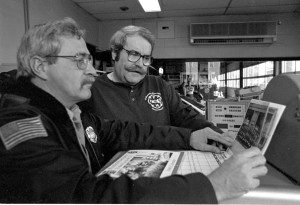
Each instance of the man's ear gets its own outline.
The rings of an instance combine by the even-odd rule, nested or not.
[[[47,79],[47,66],[48,66],[47,62],[44,61],[44,59],[38,56],[35,56],[30,59],[30,66],[32,71],[35,75],[36,76],[37,76],[42,79],[45,80]]]

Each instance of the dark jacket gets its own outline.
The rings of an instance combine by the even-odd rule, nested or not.
[[[204,116],[194,110],[191,106],[184,104],[175,89],[160,77],[148,75],[140,82],[136,86],[131,86],[121,83],[111,82],[106,74],[98,77],[92,87],[92,97],[86,102],[81,104],[82,108],[107,119],[118,119],[143,123],[148,123],[159,126],[164,125],[188,128],[194,130],[202,129],[206,127],[210,127],[214,130],[221,133],[222,131],[211,123],[206,120]]]
[[[189,142],[190,130],[171,127],[154,127],[147,124],[139,124],[117,121],[105,121],[96,116],[89,113],[82,113],[82,119],[85,130],[88,127],[92,128],[97,136],[97,142],[86,139],[87,149],[89,153],[93,173],[89,172],[88,165],[81,151],[76,138],[75,130],[64,106],[52,96],[28,82],[20,80],[12,95],[2,95],[0,105],[0,203],[126,203],[216,203],[216,197],[210,181],[200,173],[181,176],[176,175],[162,179],[146,178],[140,178],[134,181],[126,176],[122,176],[114,180],[107,175],[96,178],[95,174],[104,164],[105,156],[110,156],[120,150],[149,148],[154,149],[189,149]],[[30,134],[20,130],[15,126],[21,121],[27,122],[31,119],[40,120],[39,129],[30,130]],[[29,127],[37,125],[25,124]]]

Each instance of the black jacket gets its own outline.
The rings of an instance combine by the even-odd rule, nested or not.
[[[196,111],[190,106],[183,103],[180,97],[173,87],[161,78],[157,76],[146,75],[144,79],[137,84],[132,86],[122,83],[111,81],[105,74],[98,77],[92,87],[92,97],[86,102],[80,104],[84,110],[89,110],[106,119],[119,119],[127,121],[133,121],[141,123],[148,123],[159,126],[163,125],[181,127],[196,130],[202,129],[208,127],[218,132],[222,133],[222,131],[211,123],[206,120],[205,117]]]
[[[87,163],[81,151],[76,138],[75,130],[64,106],[52,96],[25,80],[20,80],[13,94],[19,95],[2,95],[0,105],[0,203],[7,203],[127,203],[216,203],[216,197],[210,181],[200,173],[183,176],[173,176],[162,179],[146,178],[141,178],[134,181],[125,176],[113,180],[107,175],[96,178],[94,174],[99,171],[108,158],[118,151],[130,149],[140,149],[144,148],[157,149],[189,149],[189,142],[190,130],[171,127],[154,127],[147,124],[139,124],[117,121],[105,121],[89,113],[82,113],[83,128],[92,128],[97,136],[97,142],[86,139],[93,173],[89,172]],[[13,142],[13,146],[7,147],[7,136],[13,136],[7,128],[9,126],[14,127],[19,120],[36,119],[37,116],[41,119],[42,127],[46,130],[46,134],[40,135],[31,134],[29,138],[25,133]]]

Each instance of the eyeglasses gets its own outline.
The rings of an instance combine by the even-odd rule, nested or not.
[[[128,50],[124,48],[121,48],[126,51],[128,55],[128,60],[131,62],[137,62],[142,56],[142,61],[144,66],[148,66],[152,63],[152,59],[151,55],[142,55],[138,52],[133,50]]]
[[[57,57],[66,58],[71,60],[76,61],[78,69],[81,70],[86,70],[88,66],[88,64],[93,64],[93,59],[92,55],[85,53],[78,53],[73,56],[62,56],[56,55],[58,56],[51,55],[45,56],[48,57]]]

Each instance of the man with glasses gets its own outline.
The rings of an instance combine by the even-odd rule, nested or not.
[[[148,29],[137,26],[127,26],[115,32],[110,41],[110,46],[113,62],[114,60],[114,68],[113,72],[99,76],[96,80],[92,87],[92,96],[87,103],[82,104],[82,108],[90,111],[108,119],[115,119],[128,120],[143,123],[149,123],[153,125],[168,125],[187,128],[194,130],[202,129],[208,127],[213,135],[215,131],[222,133],[219,129],[205,119],[203,115],[194,110],[191,106],[184,104],[175,89],[160,77],[156,76],[147,75],[147,71],[151,66],[153,49],[155,44],[154,37]]]
[[[61,58],[65,58],[70,59],[76,62],[77,64],[78,69],[83,70],[87,69],[88,64],[93,64],[93,59],[92,55],[85,53],[78,53],[73,56],[64,55],[48,55],[44,57],[49,58],[56,58],[60,57]]]
[[[83,32],[73,19],[67,18],[37,26],[29,30],[23,37],[17,54],[18,66],[18,80],[8,94],[0,94],[0,203],[216,203],[224,199],[241,195],[250,189],[257,187],[259,183],[257,177],[266,173],[265,160],[258,148],[252,148],[238,156],[229,159],[207,177],[200,173],[196,173],[183,176],[171,176],[163,179],[143,178],[132,180],[126,175],[114,180],[107,175],[96,177],[95,174],[104,166],[105,155],[128,149],[197,149],[221,152],[218,148],[206,144],[210,138],[230,146],[232,142],[229,136],[222,135],[207,136],[205,129],[193,132],[187,129],[170,127],[154,127],[147,124],[139,124],[130,122],[112,121],[103,120],[92,113],[82,112],[76,104],[81,101],[88,99],[91,95],[90,88],[96,76],[96,72],[92,65],[92,60],[83,37]]]

